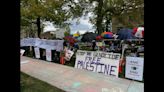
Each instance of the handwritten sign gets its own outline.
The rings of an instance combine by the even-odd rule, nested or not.
[[[59,30],[61,31],[56,31],[55,34],[56,34],[56,38],[64,38],[64,34],[65,30],[63,29]]]
[[[23,55],[25,51],[26,50],[22,49],[20,51],[20,55],[23,56]]]
[[[125,77],[131,79],[142,81],[143,79],[143,70],[144,64],[143,66],[144,62],[144,58],[138,57],[126,57],[126,66]]]
[[[116,53],[110,53],[99,51],[86,51],[78,50],[76,54],[76,57],[75,68],[88,70],[89,71],[101,73],[107,75],[115,76],[118,77],[118,70],[119,66],[120,54]]]
[[[50,49],[46,49],[46,60],[48,61],[52,61],[52,57],[51,50]]]
[[[103,44],[102,42],[96,42],[96,45],[100,47],[104,45]]]
[[[63,58],[67,61],[71,61],[70,60],[74,53],[73,51],[66,49],[65,57]]]
[[[35,57],[38,58],[40,58],[40,51],[38,47],[35,47],[34,49],[35,53]]]

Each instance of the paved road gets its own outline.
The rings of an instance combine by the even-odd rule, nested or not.
[[[144,84],[142,83],[124,79],[111,77],[104,75],[84,70],[77,69],[70,67],[58,64],[45,61],[41,60],[34,59],[26,57],[22,56],[24,57],[21,57],[21,71],[36,78],[46,82],[68,92],[144,92]]]

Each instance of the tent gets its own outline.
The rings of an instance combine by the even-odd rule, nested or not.
[[[113,37],[113,33],[111,32],[104,32],[100,35],[104,38],[107,39],[112,39]]]
[[[83,36],[81,40],[83,42],[92,42],[92,40],[95,40],[97,35],[96,33],[89,32],[84,34],[83,35]]]
[[[122,40],[131,39],[135,39],[136,38],[133,34],[133,30],[132,29],[124,28],[122,29],[121,29],[117,32],[118,38],[116,38]]]

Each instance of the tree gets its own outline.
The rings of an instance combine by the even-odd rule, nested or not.
[[[134,16],[130,18],[133,19],[135,19],[135,17],[141,14],[136,14],[136,12],[141,13],[143,13],[144,1],[142,0],[85,0],[82,2],[86,1],[87,3],[86,5],[88,10],[86,10],[86,13],[91,12],[95,13],[93,14],[95,15],[90,18],[91,24],[92,22],[95,26],[96,28],[96,32],[97,30],[98,34],[100,34],[104,31],[109,31],[108,28],[111,22],[113,17],[115,17],[120,20],[122,20],[119,22],[123,22],[125,21],[124,18],[127,20],[126,16]],[[129,24],[124,23],[127,25]],[[92,4],[95,3],[94,5]]]
[[[71,24],[65,21],[67,21],[71,19],[77,18],[81,16],[85,7],[84,3],[79,4],[79,3],[74,0],[21,0],[21,26],[26,25],[24,26],[29,26],[30,23],[33,23],[37,25],[38,38],[39,36],[40,38],[41,29],[40,24],[45,21],[48,21],[53,22],[54,25],[61,27],[70,25]],[[81,1],[83,0],[78,0]],[[84,6],[79,6],[82,5]]]
[[[37,25],[38,38],[39,36],[40,38],[41,28],[41,23],[44,21],[51,21],[55,24],[57,25],[61,25],[64,24],[64,20],[65,21],[70,17],[68,16],[67,16],[66,12],[64,10],[63,11],[61,7],[65,4],[64,0],[59,0],[61,1],[57,0],[21,0],[21,25],[27,25],[28,27],[28,24],[33,23]]]

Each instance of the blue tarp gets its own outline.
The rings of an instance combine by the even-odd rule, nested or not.
[[[122,29],[120,29],[117,34],[118,35],[118,39],[122,40],[129,39],[135,39],[136,37],[132,34],[133,30],[132,29],[124,28]]]

